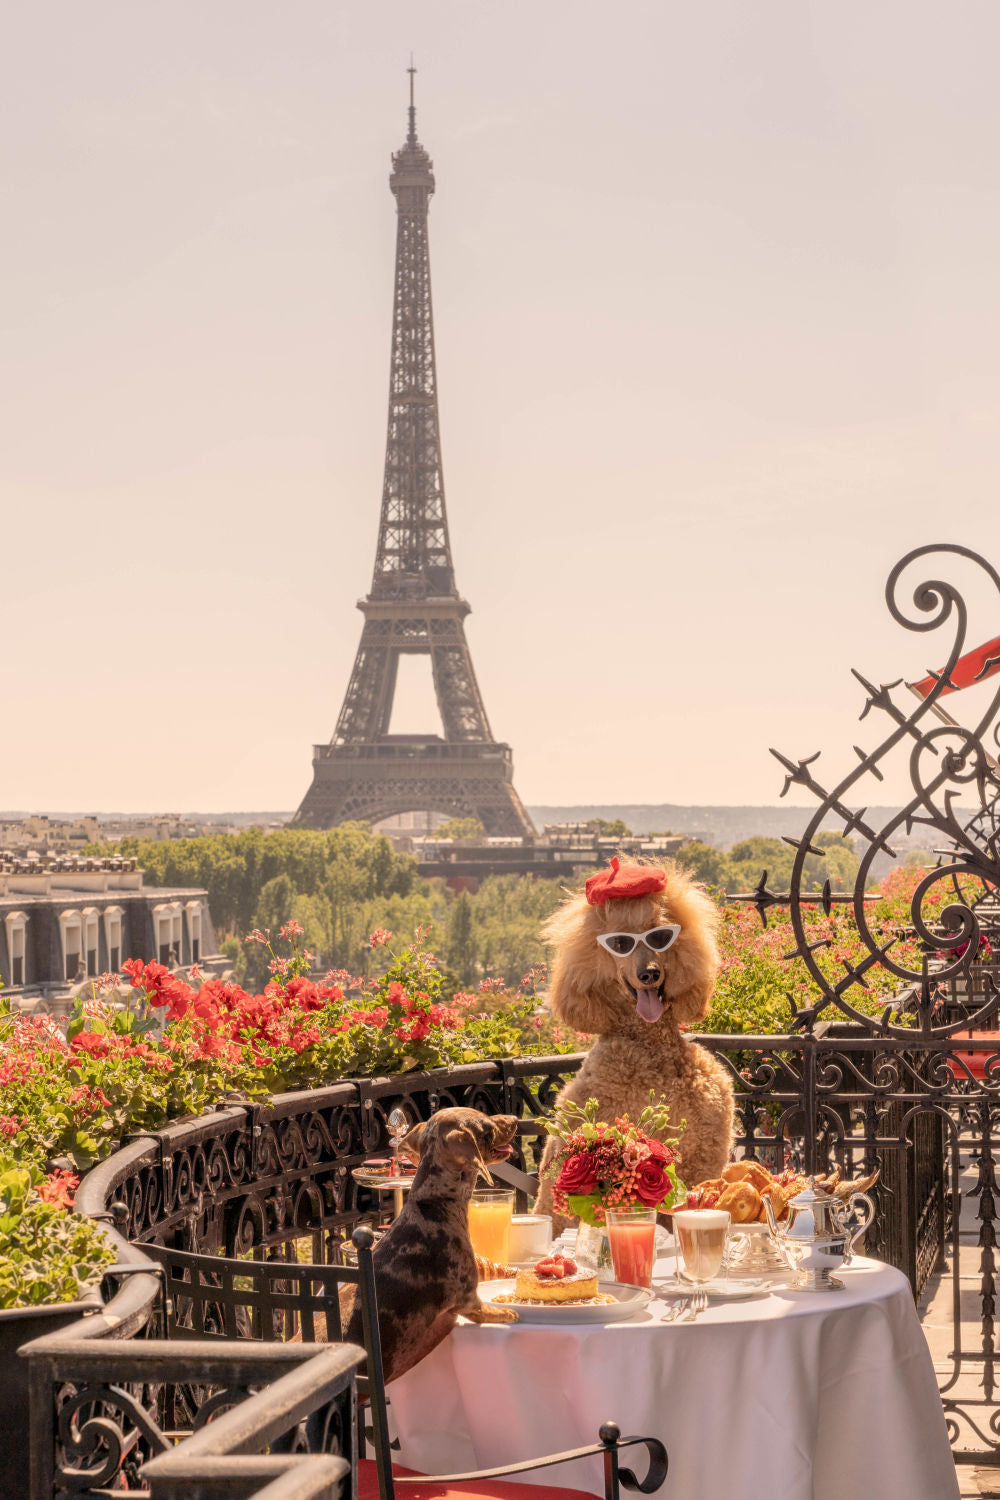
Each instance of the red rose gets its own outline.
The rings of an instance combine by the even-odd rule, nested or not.
[[[651,1156],[645,1159],[637,1169],[634,1184],[634,1194],[641,1203],[655,1207],[670,1195],[673,1188],[664,1163]]]
[[[672,1164],[676,1158],[673,1150],[657,1139],[649,1139],[647,1143],[650,1158],[659,1162],[664,1166]]]
[[[570,1156],[563,1165],[555,1182],[555,1189],[562,1194],[587,1196],[597,1192],[598,1184],[590,1152],[583,1151]]]

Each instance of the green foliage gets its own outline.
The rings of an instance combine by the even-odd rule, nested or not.
[[[728,891],[750,890],[757,884],[763,871],[767,869],[769,886],[773,889],[787,889],[797,851],[780,839],[754,837],[734,845],[729,854],[725,885]],[[823,856],[807,854],[803,868],[803,889],[820,887],[828,877],[834,889],[849,889],[853,884],[858,868],[858,857],[850,841],[835,833],[819,833],[812,838],[812,845],[824,851]]]
[[[285,876],[296,896],[314,898],[316,920],[322,925],[324,956],[330,964],[348,964],[364,940],[356,915],[359,903],[409,892],[417,880],[415,860],[395,852],[386,837],[373,834],[367,824],[354,823],[323,831],[288,828],[269,833],[253,827],[237,834],[167,841],[127,838],[115,850],[138,860],[150,884],[203,887],[207,890],[210,910],[218,932],[240,937],[256,925],[264,889],[277,878]],[[93,846],[93,853],[114,853],[110,846]]]
[[[432,840],[451,840],[474,839],[485,835],[485,830],[481,821],[473,817],[454,817],[446,820],[427,836]]]
[[[444,949],[449,966],[467,982],[495,977],[510,987],[516,987],[529,972],[545,965],[546,950],[539,934],[542,923],[555,909],[563,897],[563,888],[558,881],[533,879],[530,875],[487,876],[474,894],[467,894],[468,910],[454,920],[461,926],[449,926]]]
[[[678,863],[705,884],[732,893],[753,890],[766,870],[770,889],[788,889],[796,851],[781,839],[754,837],[734,845],[728,855],[713,847],[695,841],[684,846],[675,856]],[[858,858],[853,845],[838,834],[822,833],[813,837],[813,846],[824,851],[822,855],[807,854],[803,868],[803,889],[820,888],[829,877],[833,890],[851,889],[858,869]]]
[[[739,961],[724,970],[716,986],[708,1015],[697,1029],[709,1033],[763,1035],[787,1031],[792,1019],[792,1011],[785,994],[794,977],[787,963],[751,951],[742,955]]]
[[[596,818],[588,821],[587,826],[596,829],[599,837],[614,838],[629,838],[633,836],[632,831],[622,819],[607,820]]]
[[[693,840],[681,848],[675,857],[678,864],[690,872],[694,878],[709,886],[722,888],[726,886],[729,863],[726,855],[719,849]]]
[[[780,908],[770,910],[766,930],[754,910],[746,905],[723,906],[720,934],[721,969],[707,1017],[696,1029],[711,1033],[774,1034],[788,1031],[793,1016],[788,996],[800,1007],[814,1004],[821,993],[802,959],[783,957],[798,946],[788,913]],[[898,866],[881,882],[877,900],[866,906],[866,919],[873,935],[881,945],[893,940],[892,956],[905,967],[920,972],[920,947],[911,926],[910,898],[924,870]],[[869,954],[848,904],[838,904],[827,918],[818,906],[804,909],[803,918],[807,941],[818,945],[813,958],[831,985],[842,980],[848,967],[857,967]],[[846,993],[845,1001],[862,1014],[877,1015],[900,982],[893,973],[877,965],[865,975],[866,987],[854,986]],[[949,897],[944,886],[924,901],[923,914],[932,919]]]
[[[476,946],[474,936],[474,920],[472,902],[468,892],[461,891],[453,902],[448,915],[446,945],[448,961],[460,984],[467,986],[475,982],[477,977]]]
[[[8,1161],[0,1161],[0,1308],[24,1307],[71,1302],[97,1283],[105,1267],[114,1262],[115,1256],[99,1226],[89,1219],[66,1212],[57,1202],[45,1201],[37,1194],[42,1175],[36,1169],[13,1165]]]

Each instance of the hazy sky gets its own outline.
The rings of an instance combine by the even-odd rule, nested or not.
[[[467,630],[493,732],[514,746],[517,785],[525,802],[773,802],[782,782],[767,745],[848,765],[861,701],[850,665],[878,679],[918,675],[945,658],[946,643],[893,626],[881,600],[885,574],[909,547],[943,539],[979,547],[1000,562],[1000,177],[1000,7],[984,3],[628,3],[276,0],[56,0],[8,7],[1,71],[0,450],[5,634],[0,807],[209,810],[295,807],[311,782],[311,744],[331,736],[359,637],[376,542],[384,447],[395,223],[388,158],[405,136],[406,62],[416,52],[419,134],[435,161],[431,241],[446,491],[458,585],[474,607]],[[403,682],[395,728],[430,728],[429,678]],[[1000,601],[981,595],[969,644],[1000,631]]]

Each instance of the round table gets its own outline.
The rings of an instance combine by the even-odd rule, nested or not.
[[[399,1464],[424,1473],[446,1473],[501,1465],[594,1442],[601,1422],[615,1420],[626,1434],[660,1437],[668,1449],[669,1472],[661,1500],[838,1500],[877,1496],[879,1500],[952,1500],[959,1492],[933,1367],[907,1282],[900,1271],[857,1257],[838,1290],[817,1294],[783,1287],[750,1301],[715,1301],[693,1322],[662,1321],[675,1292],[665,1288],[634,1320],[609,1325],[459,1325],[429,1357],[388,1388],[401,1446]],[[571,1486],[604,1495],[599,1458],[518,1477],[530,1482]],[[653,1285],[673,1272],[673,1260],[657,1262]]]

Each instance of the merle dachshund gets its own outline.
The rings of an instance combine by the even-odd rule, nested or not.
[[[516,1322],[515,1312],[485,1307],[477,1296],[477,1266],[469,1235],[468,1206],[479,1176],[492,1183],[488,1164],[509,1158],[517,1124],[516,1116],[489,1116],[469,1108],[447,1108],[413,1127],[400,1144],[400,1151],[417,1164],[415,1177],[402,1211],[375,1247],[373,1255],[385,1383],[405,1373],[434,1349],[449,1333],[460,1315],[477,1322]],[[349,1342],[362,1343],[360,1307],[355,1306],[345,1336]]]

